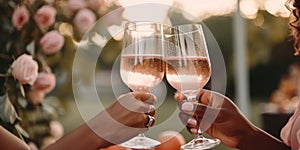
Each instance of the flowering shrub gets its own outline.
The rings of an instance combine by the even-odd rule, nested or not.
[[[52,90],[56,88],[56,70],[63,69],[71,68],[71,63],[66,63],[66,61],[72,61],[72,55],[76,49],[76,45],[73,41],[80,38],[96,21],[100,17],[104,14],[108,6],[104,5],[104,0],[0,0],[0,102],[0,125],[6,128],[25,141],[33,148],[35,147],[40,148],[52,143],[63,135],[63,127],[56,119],[59,114],[54,106],[44,101],[47,96]]]

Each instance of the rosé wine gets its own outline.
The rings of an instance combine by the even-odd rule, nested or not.
[[[198,90],[202,88],[203,88],[210,78],[211,72],[210,65],[207,57],[206,57],[187,56],[189,57],[184,58],[176,57],[170,57],[166,59],[167,63],[166,72],[166,77],[171,86],[175,88],[176,90],[181,91],[191,91]]]
[[[121,77],[123,81],[131,90],[136,91],[148,91],[152,88],[160,83],[164,75],[164,63],[163,59],[161,55],[146,55],[142,56],[128,55],[123,55],[122,57],[121,55],[120,71]]]

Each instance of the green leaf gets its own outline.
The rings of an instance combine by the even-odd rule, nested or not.
[[[9,51],[12,45],[12,43],[13,42],[9,41],[7,42],[5,48],[6,46],[6,52],[10,52]]]
[[[29,52],[33,57],[35,53],[35,42],[33,41],[29,43],[26,47],[26,51]]]
[[[25,92],[24,88],[22,84],[19,84],[20,88],[20,92],[23,97],[25,97]]]
[[[20,137],[24,136],[24,137],[29,138],[30,137],[28,133],[18,124],[17,125],[16,123],[15,128],[17,131]],[[21,136],[21,135],[22,135],[23,136]]]
[[[6,93],[5,95],[1,96],[0,99],[0,118],[4,121],[9,123],[14,124],[16,120],[20,120],[20,119],[13,105],[9,99]]]

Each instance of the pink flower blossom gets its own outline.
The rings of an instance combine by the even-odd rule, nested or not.
[[[36,79],[38,75],[38,65],[36,61],[34,60],[33,60],[32,56],[26,54],[22,54],[24,55],[19,56],[13,63],[11,67],[12,67],[12,74],[14,78],[18,80],[20,84],[28,84],[32,85]]]
[[[19,30],[21,30],[24,25],[29,21],[29,13],[27,9],[24,5],[21,6],[16,8],[13,13],[12,18],[12,22],[13,26],[17,28]]]
[[[56,139],[58,139],[62,137],[64,132],[64,129],[61,123],[57,121],[51,121],[50,124],[50,134]]]
[[[37,78],[34,83],[32,87],[33,90],[37,90],[42,91],[46,94],[53,90],[56,84],[56,79],[54,74],[50,73],[40,72],[42,73],[39,73]]]
[[[74,24],[76,28],[77,28],[80,33],[84,33],[94,24],[96,20],[96,16],[91,10],[87,9],[81,9],[76,15],[74,19]]]
[[[35,14],[35,19],[37,23],[40,27],[48,27],[54,23],[55,22],[56,10],[55,8],[49,5],[45,5],[40,8],[39,8]]]
[[[40,45],[44,53],[48,55],[53,54],[57,52],[62,48],[64,44],[64,40],[65,40],[64,38],[58,31],[54,30],[55,31],[51,31],[47,33],[42,37],[40,41]]]
[[[69,0],[67,6],[71,11],[76,11],[82,9],[87,6],[86,2],[83,0]]]
[[[31,89],[27,92],[27,101],[32,104],[35,105],[41,104],[44,100],[45,95],[44,91],[37,90]]]

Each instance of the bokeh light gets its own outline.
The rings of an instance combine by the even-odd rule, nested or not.
[[[286,0],[266,0],[264,5],[266,10],[267,11],[271,14],[278,17],[288,17],[290,13],[288,9],[285,6],[285,4]]]
[[[239,4],[240,6],[241,15],[246,18],[251,19],[252,19],[256,18],[258,10],[259,10],[259,5],[256,1],[252,0],[244,0],[239,2],[241,3]]]
[[[255,19],[259,10],[265,10],[271,14],[278,17],[288,17],[290,13],[285,6],[286,0],[229,0],[213,0],[215,1],[207,0],[163,0],[165,1],[157,0],[117,0],[116,3],[121,6],[125,7],[138,4],[153,3],[179,7],[187,13],[185,14],[192,14],[202,20],[214,16],[218,16],[227,15],[237,10],[237,5],[238,1],[241,13],[244,18],[251,19]],[[187,19],[194,19],[191,16],[183,14]]]

